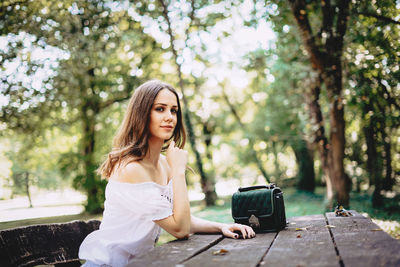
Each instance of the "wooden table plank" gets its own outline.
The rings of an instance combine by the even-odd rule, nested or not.
[[[305,216],[289,218],[289,223],[288,228],[280,232],[266,255],[260,265],[271,266],[340,266],[338,257],[330,235],[329,230],[326,226],[326,221],[323,215],[312,215],[308,216]],[[307,228],[300,231],[296,231],[296,228]]]
[[[187,240],[170,242],[154,249],[148,254],[135,258],[126,266],[216,266],[220,267],[227,266],[358,266],[366,267],[371,266],[400,266],[400,242],[392,238],[370,220],[354,211],[350,211],[356,216],[348,217],[335,217],[333,213],[327,213],[325,218],[322,214],[290,218],[288,228],[278,233],[257,234],[256,239],[238,240],[223,237],[219,235],[193,235]],[[212,253],[221,249],[229,251],[224,255],[216,255]],[[296,231],[296,228],[303,228],[303,231]]]
[[[255,238],[249,239],[237,239],[225,238],[219,243],[193,258],[184,262],[184,266],[209,266],[228,267],[256,266],[261,260],[263,256],[270,246],[276,235],[276,233],[258,233]],[[222,249],[227,250],[228,253],[221,255],[215,255],[213,253]]]
[[[155,248],[148,253],[133,259],[128,263],[127,267],[132,267],[139,266],[137,267],[148,266],[175,266],[187,259],[195,255],[200,253],[224,238],[220,235],[203,235],[197,234],[192,236],[187,240],[176,240]]]
[[[355,216],[347,217],[335,217],[334,213],[325,213],[329,224],[335,226],[334,228],[330,228],[340,256],[345,266],[360,266],[364,267],[373,266],[400,266],[400,241],[393,238],[383,231],[374,223],[370,219],[363,216],[354,211],[351,211]]]

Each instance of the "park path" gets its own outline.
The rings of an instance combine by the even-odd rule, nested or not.
[[[0,223],[3,222],[37,218],[46,217],[66,215],[73,215],[78,214],[84,211],[84,207],[83,204],[86,199],[85,195],[77,191],[72,190],[44,191],[32,196],[33,209],[29,207],[29,202],[27,197],[17,197],[13,199],[5,200],[0,200]]]

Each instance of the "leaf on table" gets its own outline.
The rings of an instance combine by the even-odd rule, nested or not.
[[[300,238],[302,237],[301,234],[299,234],[295,237]]]
[[[307,227],[302,227],[304,228],[296,228],[295,231],[307,231],[308,230]]]
[[[383,231],[383,229],[379,229],[381,228],[377,229],[373,229],[370,231]]]
[[[342,205],[338,205],[335,209],[335,216],[338,217],[348,217],[353,216],[353,214],[345,209]]]
[[[224,249],[220,249],[218,250],[213,252],[213,255],[224,255],[228,253],[229,251]]]
[[[327,225],[324,227],[329,228],[336,228],[336,226],[332,225]]]

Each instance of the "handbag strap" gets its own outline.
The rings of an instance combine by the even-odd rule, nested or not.
[[[275,187],[275,184],[271,183],[273,184],[266,185],[262,185],[246,187],[241,187],[237,190],[240,192],[242,192],[249,191],[259,189],[271,189]]]

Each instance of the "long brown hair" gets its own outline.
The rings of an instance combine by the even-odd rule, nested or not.
[[[177,123],[172,136],[169,140],[173,139],[179,148],[183,148],[186,140],[186,134],[182,118],[182,113],[179,98],[175,89],[170,85],[157,80],[151,80],[143,84],[136,89],[130,100],[122,123],[113,140],[113,148],[106,159],[97,170],[98,174],[105,178],[109,178],[117,164],[126,163],[143,159],[148,151],[148,141],[150,137],[149,124],[151,110],[156,97],[161,90],[166,89],[174,93],[177,99],[178,106],[177,115]],[[163,152],[167,147],[166,143],[163,148]],[[169,139],[164,142],[167,143]]]

